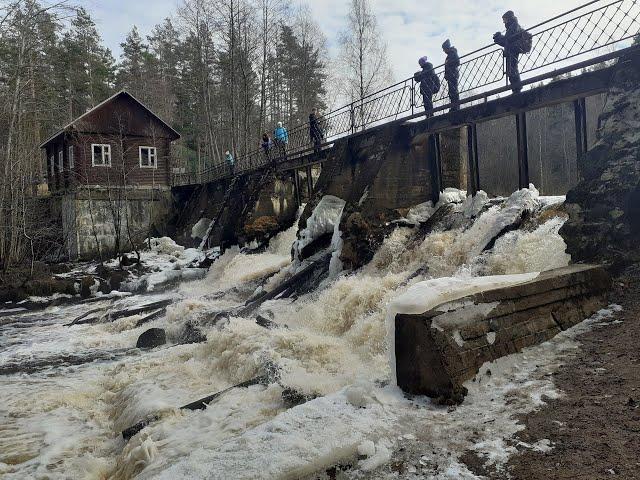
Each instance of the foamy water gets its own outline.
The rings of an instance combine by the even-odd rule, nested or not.
[[[488,241],[525,211],[539,212],[544,203],[533,188],[517,192],[503,204],[490,206],[482,195],[462,202],[464,196],[451,191],[444,201],[455,202],[455,209],[463,219],[454,230],[432,232],[422,239],[414,228],[398,228],[386,239],[372,261],[358,272],[337,274],[314,291],[295,299],[270,300],[247,318],[234,317],[213,326],[215,315],[235,309],[257,292],[271,290],[300,267],[291,257],[297,227],[278,234],[263,253],[251,254],[232,247],[215,262],[204,279],[181,284],[176,290],[154,298],[174,298],[165,317],[136,329],[137,316],[109,323],[68,327],[62,326],[92,306],[57,307],[38,314],[41,320],[26,328],[4,325],[0,362],[41,358],[66,353],[101,354],[111,351],[121,351],[121,357],[74,366],[62,366],[0,377],[0,472],[8,478],[294,478],[310,475],[340,461],[357,461],[358,448],[365,439],[374,443],[363,447],[371,461],[361,467],[366,472],[387,461],[395,441],[383,440],[397,432],[416,436],[415,405],[386,384],[390,378],[385,317],[389,303],[419,281],[449,276],[464,278],[482,275],[536,272],[566,265],[569,260],[558,232],[563,220],[556,216],[527,230],[518,230],[503,235],[490,250],[483,251]],[[272,363],[279,367],[280,382],[230,390],[202,411],[180,411],[177,407],[256,376]],[[155,326],[166,328],[170,344],[148,352],[131,350],[141,332]],[[208,338],[204,344],[174,345],[180,329],[188,319],[199,326]],[[285,387],[320,398],[288,410],[281,395]],[[126,443],[119,432],[153,414],[160,417]],[[334,247],[339,248],[335,217],[318,214],[321,234],[334,231]],[[280,327],[269,330],[255,324],[256,313],[272,319]],[[422,221],[434,210],[424,205],[411,214]],[[133,297],[116,301],[116,305],[133,305],[142,299]],[[333,212],[341,213],[341,202],[329,202]],[[434,409],[425,414],[441,418],[444,412]],[[312,236],[314,224],[307,227]]]

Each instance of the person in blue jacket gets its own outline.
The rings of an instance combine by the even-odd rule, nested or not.
[[[228,149],[225,153],[225,160],[232,174],[234,173],[235,161],[234,157],[233,156]]]
[[[289,138],[288,133],[282,122],[278,122],[276,129],[274,131],[274,141],[275,145],[279,150],[281,156],[285,156],[286,152],[287,144],[288,146]]]

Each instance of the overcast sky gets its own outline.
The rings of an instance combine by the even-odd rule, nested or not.
[[[531,0],[525,1],[489,0],[371,0],[382,34],[388,45],[389,58],[396,80],[404,79],[418,69],[417,60],[420,56],[428,55],[435,65],[442,63],[443,58],[440,44],[449,37],[462,55],[491,42],[492,34],[502,28],[501,15],[508,9],[514,10],[523,26],[529,26],[584,3],[578,0]],[[112,49],[117,58],[120,54],[120,44],[134,23],[143,35],[147,35],[154,26],[166,17],[175,14],[179,0],[79,0],[79,4],[87,8],[96,22],[108,47]],[[348,0],[313,0],[308,2],[316,19],[329,40],[330,54],[335,52],[337,32],[345,27]]]

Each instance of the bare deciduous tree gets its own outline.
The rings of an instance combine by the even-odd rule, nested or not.
[[[392,79],[392,74],[387,56],[387,46],[378,27],[377,20],[372,10],[369,0],[351,0],[350,5],[347,28],[341,32],[339,39],[340,49],[338,60],[339,67],[342,72],[341,79],[341,91],[350,101],[354,102],[366,96],[387,85]]]

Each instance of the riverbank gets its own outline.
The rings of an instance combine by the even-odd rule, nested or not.
[[[553,374],[553,382],[562,395],[559,399],[546,399],[546,406],[519,418],[525,427],[517,436],[519,453],[513,456],[502,471],[484,468],[482,459],[468,453],[464,459],[474,473],[492,479],[594,479],[607,478],[640,479],[640,374],[640,352],[637,347],[640,342],[640,267],[629,267],[616,281],[610,300],[622,307],[601,325],[579,336],[580,348],[568,357],[565,364]],[[546,439],[550,448],[534,449],[526,447]]]

